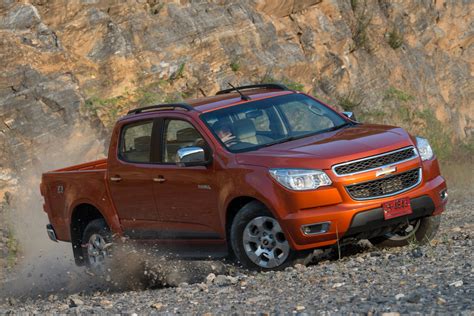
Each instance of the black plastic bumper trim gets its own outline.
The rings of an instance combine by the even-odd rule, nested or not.
[[[353,218],[349,230],[343,235],[346,237],[356,235],[360,233],[374,231],[386,227],[394,226],[406,221],[431,215],[435,209],[434,201],[428,196],[420,196],[422,197],[415,198],[410,201],[413,213],[409,215],[398,217],[388,220],[384,220],[384,215],[383,208],[378,208],[358,213]]]

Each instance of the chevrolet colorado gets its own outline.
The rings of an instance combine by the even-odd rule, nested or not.
[[[71,242],[76,263],[94,268],[102,267],[113,251],[113,243],[121,237],[150,242],[193,256],[232,256],[243,266],[256,270],[279,269],[305,259],[311,250],[330,246],[348,239],[365,239],[382,246],[403,246],[413,241],[422,243],[430,240],[437,231],[447,200],[447,189],[435,156],[427,140],[409,135],[403,128],[357,122],[351,113],[340,113],[313,97],[278,84],[259,84],[223,90],[213,96],[190,100],[185,103],[155,105],[133,110],[118,121],[112,133],[108,158],[45,173],[40,187],[49,221],[47,232],[52,240]]]

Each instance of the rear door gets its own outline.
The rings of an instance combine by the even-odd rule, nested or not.
[[[221,239],[225,237],[218,214],[218,189],[213,166],[180,167],[176,165],[175,159],[178,149],[191,146],[198,146],[211,150],[203,134],[186,116],[167,116],[162,118],[160,154],[160,164],[155,170],[155,176],[161,180],[155,183],[153,188],[159,219],[168,229],[167,233],[173,238],[180,239]]]
[[[109,157],[109,165],[107,177],[111,196],[126,234],[132,237],[139,234],[142,227],[154,227],[158,222],[158,214],[156,209],[153,191],[153,170],[155,167],[154,163],[157,159],[156,148],[157,139],[155,135],[159,124],[157,119],[147,119],[133,122],[123,125],[118,136],[117,151],[113,160]]]

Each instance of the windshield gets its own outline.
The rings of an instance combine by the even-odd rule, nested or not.
[[[232,152],[239,152],[252,150],[270,145],[308,136],[323,132],[337,129],[350,124],[334,111],[311,98],[302,94],[290,94],[242,104],[203,114],[201,117],[220,141]]]

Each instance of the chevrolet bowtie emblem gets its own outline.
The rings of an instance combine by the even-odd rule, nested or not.
[[[396,166],[387,166],[389,167],[384,167],[379,170],[376,171],[376,177],[384,176],[392,173],[396,172],[397,169]]]

